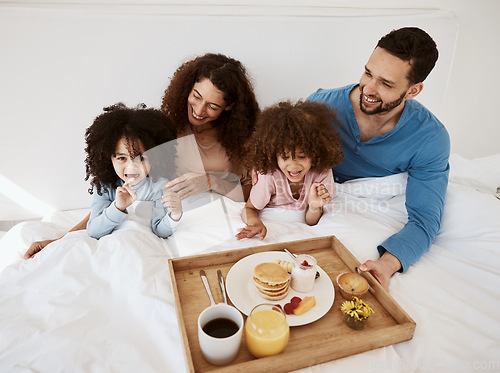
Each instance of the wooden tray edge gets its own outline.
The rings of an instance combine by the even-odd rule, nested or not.
[[[370,291],[375,297],[399,324],[408,323],[416,325],[415,321],[410,316],[382,286],[370,272],[362,272],[362,276],[367,280],[370,286]],[[337,237],[331,236],[334,241],[338,243],[338,245],[331,245],[335,248],[342,248],[342,250],[335,250],[338,255],[353,272],[357,273],[357,269],[361,264],[356,258],[342,243]],[[392,309],[395,304],[396,308]]]
[[[168,259],[168,264],[171,281],[171,285],[174,298],[174,304],[176,312],[178,324],[179,331],[180,331],[183,344],[183,348],[185,356],[185,361],[187,365],[189,372],[194,373],[195,370],[188,338],[187,336],[185,323],[184,318],[182,313],[182,309],[175,275],[173,259]]]

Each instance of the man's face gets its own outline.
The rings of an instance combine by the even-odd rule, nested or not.
[[[359,85],[361,93],[360,96],[360,108],[362,112],[368,115],[379,114],[389,112],[396,108],[403,107],[406,96],[410,89],[410,84],[407,78],[408,73],[411,67],[410,63],[392,55],[383,48],[377,47],[372,54],[365,67],[365,71],[361,77]]]

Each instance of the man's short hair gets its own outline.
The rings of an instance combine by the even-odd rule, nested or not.
[[[377,46],[386,50],[391,54],[401,59],[410,63],[411,67],[407,77],[411,85],[424,81],[434,67],[438,57],[438,52],[436,44],[429,34],[419,28],[413,27],[406,27],[391,31],[380,39]]]

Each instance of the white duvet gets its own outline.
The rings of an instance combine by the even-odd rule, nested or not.
[[[0,244],[0,372],[186,372],[167,264],[168,258],[330,235],[336,235],[360,262],[378,257],[376,246],[406,223],[404,189],[406,178],[404,174],[384,178],[366,179],[338,185],[338,193],[317,226],[309,227],[303,221],[302,214],[278,209],[265,210],[261,216],[269,230],[265,240],[253,239],[236,241],[234,234],[243,224],[239,215],[242,204],[207,194],[192,202],[198,206],[185,212],[180,226],[172,237],[166,240],[155,237],[147,223],[147,203],[136,204],[125,226],[98,241],[89,237],[84,231],[71,233],[49,246],[32,259],[25,261],[20,258],[31,242],[60,235],[85,215],[87,210],[53,215],[40,222],[21,223],[4,235]],[[305,372],[357,371],[384,372],[458,372],[500,370],[500,201],[494,196],[500,181],[500,156],[470,161],[455,155],[451,159],[451,173],[442,226],[437,239],[426,254],[403,274],[395,274],[391,282],[390,293],[415,321],[417,325],[413,340],[301,370]]]

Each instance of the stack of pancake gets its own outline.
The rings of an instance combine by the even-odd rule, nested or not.
[[[258,264],[254,269],[253,283],[261,296],[269,300],[276,301],[285,298],[289,291],[289,282],[290,276],[285,269],[276,263],[267,262]]]

